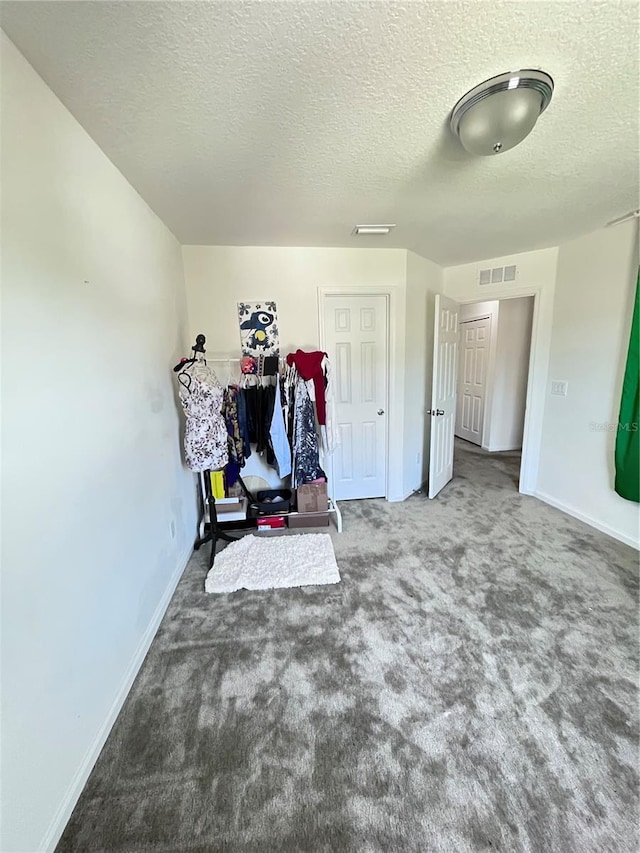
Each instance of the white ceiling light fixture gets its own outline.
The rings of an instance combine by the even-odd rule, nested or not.
[[[386,224],[384,225],[356,225],[352,233],[355,235],[368,236],[375,236],[386,235],[390,233],[392,229],[397,226],[394,224]]]
[[[505,152],[522,142],[533,129],[539,117],[549,104],[553,93],[554,83],[550,75],[540,70],[527,69],[496,75],[467,92],[454,106],[450,119],[450,128],[468,152],[475,155],[488,156]]]

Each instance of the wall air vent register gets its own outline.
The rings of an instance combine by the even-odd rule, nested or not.
[[[509,265],[507,266],[479,270],[479,275],[478,282],[480,286],[494,285],[499,284],[516,282],[517,274],[517,269],[516,265]]]

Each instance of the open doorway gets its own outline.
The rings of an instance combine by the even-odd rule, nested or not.
[[[520,476],[534,308],[534,296],[526,296],[464,304],[460,306],[459,325],[459,348],[454,450],[454,466],[461,453],[498,454],[513,474],[514,484],[518,489]]]

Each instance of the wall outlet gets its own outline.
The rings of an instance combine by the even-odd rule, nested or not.
[[[566,381],[552,380],[551,385],[551,395],[556,396],[567,397],[568,384]]]
[[[421,462],[421,454],[422,453],[418,452],[416,454],[416,465],[419,466],[420,466]]]

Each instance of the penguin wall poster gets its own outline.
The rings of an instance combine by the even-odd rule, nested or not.
[[[279,339],[276,302],[272,301],[251,303],[247,302],[238,303],[238,313],[242,352],[242,356],[279,356]]]

